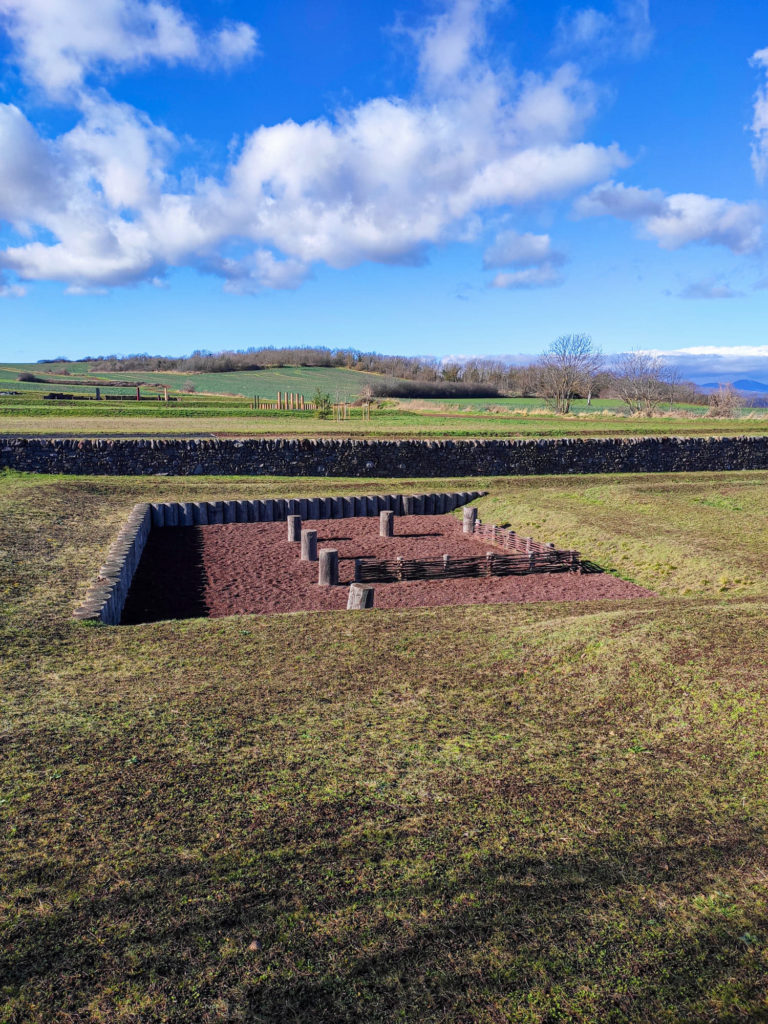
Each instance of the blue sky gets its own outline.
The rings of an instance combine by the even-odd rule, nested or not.
[[[768,375],[768,232],[768,7],[753,2],[612,0],[579,6],[536,0],[456,0],[444,3],[283,0],[278,4],[116,0],[0,0],[0,355],[7,360],[145,351],[178,355],[199,348],[313,344],[439,355],[535,355],[562,332],[589,332],[605,352],[657,349],[698,380]]]

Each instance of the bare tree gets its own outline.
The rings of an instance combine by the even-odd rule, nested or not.
[[[569,413],[572,400],[580,394],[591,393],[591,384],[601,368],[603,359],[600,351],[594,347],[590,336],[585,334],[562,335],[554,341],[538,361],[539,387],[543,396],[558,413]]]
[[[681,372],[675,367],[670,366],[665,368],[664,376],[668,391],[669,411],[672,412],[674,404],[681,386],[683,382]]]
[[[630,413],[651,416],[662,402],[670,393],[665,368],[660,358],[645,352],[629,352],[617,356],[614,363],[614,389],[617,395],[628,406]]]
[[[719,385],[716,391],[709,394],[709,403],[708,416],[730,418],[734,417],[744,405],[744,397],[730,384]]]

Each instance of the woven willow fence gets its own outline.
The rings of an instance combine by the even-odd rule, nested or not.
[[[579,552],[548,548],[541,552],[498,554],[494,552],[484,556],[452,557],[445,555],[437,558],[376,560],[372,558],[359,558],[355,560],[355,581],[363,583],[381,583],[417,580],[496,577],[537,573],[572,572],[580,571]]]
[[[513,530],[489,524],[483,524],[478,518],[474,525],[474,536],[482,538],[506,550],[529,553],[545,553],[556,550],[553,544],[542,543],[531,538],[521,536]]]

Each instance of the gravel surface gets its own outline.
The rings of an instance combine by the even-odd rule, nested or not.
[[[317,586],[317,563],[300,562],[299,544],[288,542],[285,522],[152,529],[121,620],[127,624],[176,618],[346,608],[348,585],[353,580],[354,557],[403,558],[482,555],[493,547],[486,541],[464,537],[461,521],[451,515],[395,517],[395,537],[379,538],[379,517],[307,521],[303,525],[318,532],[318,548],[329,547],[339,550],[340,587]],[[375,584],[375,607],[386,609],[423,606],[615,599],[652,596],[650,591],[607,574],[553,573],[483,579],[479,578]]]

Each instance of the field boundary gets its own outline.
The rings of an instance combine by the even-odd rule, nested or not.
[[[448,477],[590,473],[721,471],[768,468],[768,435],[718,437],[647,437],[450,440],[379,440],[340,438],[259,438],[240,440],[198,439],[51,439],[11,436],[0,440],[0,468],[42,473],[109,475],[242,475],[378,477]]]

